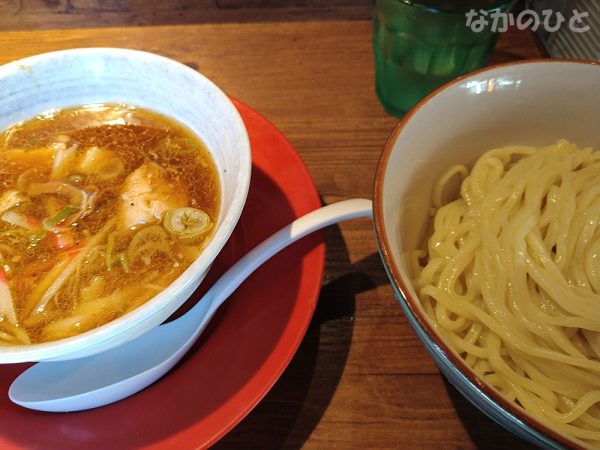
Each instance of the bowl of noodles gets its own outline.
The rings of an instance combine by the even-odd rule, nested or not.
[[[396,296],[412,327],[444,375],[466,398],[495,421],[526,440],[545,447],[600,447],[600,206],[600,65],[594,63],[540,60],[514,63],[486,68],[453,81],[429,95],[401,120],[384,147],[376,174],[374,196],[376,234],[382,258]]]
[[[248,193],[251,170],[251,150],[245,126],[233,103],[216,85],[195,70],[160,55],[126,49],[90,48],[61,51],[29,57],[0,67],[0,363],[70,359],[90,355],[124,343],[162,323],[192,295],[236,226]]]

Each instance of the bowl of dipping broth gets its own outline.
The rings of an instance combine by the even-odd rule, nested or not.
[[[190,297],[231,234],[244,206],[251,176],[251,152],[245,125],[231,101],[214,83],[187,66],[158,55],[125,49],[92,48],[61,51],[29,57],[0,67],[0,297],[0,363],[70,359],[94,354],[132,339],[163,322]]]
[[[385,268],[403,312],[442,373],[467,399],[495,421],[522,438],[544,447],[595,447],[600,443],[600,226],[600,68],[596,63],[538,60],[489,67],[452,81],[425,98],[402,119],[387,141],[377,169],[374,196],[376,234]]]

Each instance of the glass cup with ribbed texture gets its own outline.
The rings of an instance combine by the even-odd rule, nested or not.
[[[508,13],[516,0],[373,0],[372,34],[375,66],[376,91],[380,101],[387,112],[397,116],[402,116],[423,97],[436,88],[458,76],[483,66],[495,44],[498,34],[496,29],[503,21],[493,19],[497,14]],[[467,15],[469,11],[477,15],[477,27],[468,25]]]

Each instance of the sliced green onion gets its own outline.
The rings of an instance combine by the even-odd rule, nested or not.
[[[42,229],[29,238],[29,246],[32,247],[36,245],[48,234],[48,230],[44,229]]]
[[[122,253],[119,253],[117,257],[125,273],[129,273],[130,271],[128,261],[126,256]]]
[[[135,261],[139,258],[150,257],[157,252],[161,252],[168,255],[171,252],[169,244],[167,240],[167,234],[163,228],[159,225],[153,225],[140,229],[132,238],[127,251],[127,255],[130,261]]]
[[[169,210],[165,215],[163,225],[168,232],[180,238],[185,239],[195,238],[209,231],[212,225],[211,220],[208,214],[202,210],[190,207],[185,207]]]
[[[45,218],[42,222],[42,228],[29,238],[29,244],[30,247],[37,245],[50,231],[54,232],[58,231],[55,227],[79,209],[71,206],[67,206],[52,217],[50,218]]]
[[[113,259],[112,254],[114,250],[115,242],[115,233],[113,232],[114,233],[110,233],[108,237],[106,250],[105,257],[105,262],[108,270],[109,269],[110,269],[113,263]]]
[[[63,221],[68,217],[78,211],[78,209],[72,206],[67,206],[56,214],[51,218],[47,218],[42,221],[42,225],[46,230],[50,231],[54,231],[54,227]]]

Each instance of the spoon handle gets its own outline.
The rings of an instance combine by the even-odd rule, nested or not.
[[[275,233],[258,245],[239,260],[212,286],[202,299],[190,310],[190,315],[198,314],[210,318],[219,307],[242,283],[254,271],[274,255],[292,243],[313,232],[330,225],[341,221],[372,216],[372,201],[367,199],[349,199],[325,206],[311,212],[295,220]],[[207,311],[201,303],[205,301],[212,302]]]

